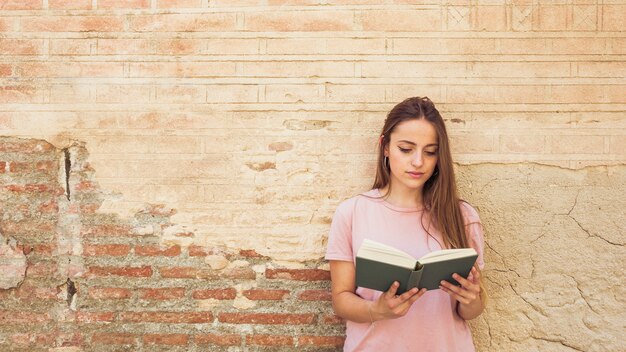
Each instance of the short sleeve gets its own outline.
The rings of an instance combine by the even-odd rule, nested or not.
[[[477,264],[481,271],[484,267],[484,231],[478,213],[472,206],[465,202],[461,202],[461,210],[464,220],[465,229],[469,242],[470,246],[476,250],[478,254]]]
[[[340,204],[334,214],[331,225],[325,259],[328,260],[353,261],[352,234],[352,224],[353,198]]]

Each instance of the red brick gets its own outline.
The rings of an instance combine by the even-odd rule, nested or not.
[[[302,281],[311,281],[330,280],[330,272],[326,270],[316,269],[266,269],[265,276],[269,279],[284,279]]]
[[[172,345],[188,345],[189,336],[184,334],[148,334],[143,337],[143,342],[149,344]]]
[[[13,65],[5,64],[0,64],[0,77],[7,77],[11,76],[13,71],[12,66]]]
[[[19,153],[40,154],[53,151],[56,148],[50,144],[46,142],[40,141],[27,141],[25,142],[22,141],[14,143],[4,143],[0,144],[0,152],[13,153]]]
[[[292,346],[294,343],[294,339],[292,336],[276,335],[247,335],[246,340],[247,344],[251,345],[272,346]]]
[[[233,288],[227,288],[225,289],[213,289],[197,290],[192,293],[192,297],[195,299],[207,299],[228,300],[236,298],[236,290]]]
[[[44,256],[48,256],[52,255],[52,254],[57,247],[55,244],[36,244],[32,246],[33,250],[34,253],[40,255]]]
[[[97,5],[99,9],[127,8],[150,8],[150,0],[98,0]]]
[[[0,3],[0,8],[3,10],[34,10],[42,8],[42,0],[2,0]]]
[[[32,163],[26,162],[17,162],[13,161],[9,163],[9,172],[14,173],[23,173],[32,171],[34,169],[34,165]]]
[[[45,173],[50,173],[50,171],[56,171],[58,168],[58,163],[55,161],[40,161],[35,164],[35,170],[40,171],[47,172]]]
[[[309,345],[316,346],[323,346],[338,347],[343,346],[345,338],[344,336],[300,336],[298,340],[298,346],[305,346]]]
[[[119,244],[94,245],[89,245],[87,244],[83,246],[83,255],[88,256],[122,256],[127,255],[130,251],[131,247],[129,245]]]
[[[135,246],[135,254],[141,256],[170,256],[168,257],[177,256],[182,252],[180,246],[176,245],[168,248],[164,248],[159,246]]]
[[[55,287],[39,287],[27,284],[22,284],[15,292],[16,297],[20,298],[23,301],[46,300],[55,300],[59,298],[57,296],[60,290]]]
[[[42,102],[43,94],[45,90],[40,87],[24,85],[10,85],[6,86],[0,86],[0,102],[7,103],[29,103]]]
[[[91,341],[92,344],[115,345],[131,345],[135,344],[136,338],[137,336],[132,334],[126,333],[112,333],[108,332],[106,333],[96,333],[92,336]]]
[[[337,325],[344,324],[345,320],[340,317],[336,315],[332,314],[328,314],[330,315],[326,315],[322,316],[322,322],[325,324]]]
[[[89,297],[96,299],[126,299],[132,297],[132,292],[128,289],[123,288],[105,287],[91,287],[88,291]]]
[[[136,322],[151,322],[174,323],[211,323],[213,320],[213,315],[209,312],[121,312],[119,315],[119,321]]]
[[[223,323],[246,324],[272,324],[276,325],[305,324],[310,324],[314,322],[315,318],[314,314],[299,314],[277,313],[221,313],[219,316],[219,321]]]
[[[259,254],[254,250],[240,250],[239,253],[239,255],[244,257],[251,258],[262,258],[265,257]]]
[[[35,17],[23,17],[20,24],[23,32],[120,32],[124,31],[124,18],[121,16],[39,16]]]
[[[20,311],[16,311],[0,310],[0,325],[26,324],[42,323],[50,320],[50,316],[49,313],[40,313]]]
[[[50,201],[42,203],[38,208],[39,212],[44,213],[57,213],[59,210],[58,204],[56,200],[50,200]]]
[[[223,270],[220,274],[221,277],[228,278],[237,279],[252,280],[256,279],[256,274],[251,268],[245,267],[241,267],[243,268],[235,268],[227,269]]]
[[[104,322],[114,322],[114,312],[76,312],[76,320],[81,323]]]
[[[204,269],[193,267],[160,267],[158,269],[162,278],[182,278],[205,279],[215,279],[219,277],[216,272],[210,269]]]
[[[6,167],[7,163],[3,161],[0,161],[0,173],[5,173],[6,171]]]
[[[332,300],[332,296],[330,291],[328,290],[308,290],[301,292],[298,296],[299,301],[300,300],[311,301],[330,301]]]
[[[148,300],[166,300],[180,298],[184,297],[185,289],[181,287],[175,288],[166,288],[144,289],[140,289],[140,298]]]
[[[52,346],[56,341],[56,335],[52,333],[48,333],[46,334],[40,333],[42,334],[36,334],[34,335],[35,339],[35,342],[37,346]]]
[[[74,188],[77,191],[87,191],[96,190],[97,188],[96,184],[94,182],[88,181],[81,181],[75,185]]]
[[[93,266],[95,267],[90,267],[86,275],[88,277],[99,277],[112,276],[135,277],[151,277],[153,272],[151,266],[133,267],[105,267]]]
[[[189,245],[188,250],[189,256],[206,256],[212,253],[210,251],[205,247],[194,245]]]
[[[251,300],[280,300],[284,299],[288,297],[290,292],[289,290],[282,290],[260,289],[252,289],[243,291],[243,295],[247,298]]]
[[[42,263],[33,264],[29,265],[28,270],[28,277],[31,278],[54,277],[56,273],[57,267],[57,262],[40,262]]]
[[[241,336],[233,334],[205,334],[203,335],[196,335],[195,340],[196,344],[207,344],[223,346],[237,346],[241,345],[242,340]]]

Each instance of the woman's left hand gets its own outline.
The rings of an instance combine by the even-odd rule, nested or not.
[[[467,279],[466,279],[455,273],[452,277],[462,286],[457,286],[445,281],[441,281],[440,288],[441,289],[459,302],[464,305],[473,305],[478,302],[480,302],[480,285],[479,283],[480,275],[477,269],[473,267]]]

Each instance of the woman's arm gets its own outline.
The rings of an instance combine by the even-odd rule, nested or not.
[[[355,268],[353,262],[331,260],[330,265],[333,309],[337,315],[345,319],[359,323],[370,323],[379,320],[396,318],[405,315],[413,303],[426,292],[426,288],[419,291],[415,288],[404,293],[396,297],[398,283],[394,282],[388,291],[382,294],[379,299],[373,302],[364,299],[355,294]]]

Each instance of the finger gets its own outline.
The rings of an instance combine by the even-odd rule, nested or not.
[[[454,279],[462,286],[466,288],[468,288],[475,284],[474,283],[474,282],[462,277],[462,276],[455,273],[455,274],[452,275],[453,279]]]
[[[473,280],[475,283],[479,282],[480,276],[480,272],[477,268],[473,267],[472,270],[473,276]]]
[[[410,298],[408,301],[409,305],[411,305],[426,293],[427,289],[426,288],[422,288],[414,295],[410,297]]]
[[[458,295],[465,298],[472,299],[476,296],[477,292],[473,284],[471,288],[461,287],[463,286],[457,286],[445,281],[441,281],[441,286],[445,287],[447,290],[453,292]]]
[[[390,287],[388,291],[385,292],[386,297],[387,299],[391,299],[394,298],[397,292],[398,286],[399,288],[399,283],[396,281],[394,281]]]
[[[440,286],[440,289],[445,292],[449,294],[452,298],[464,304],[468,304],[470,303],[469,299],[466,298],[452,291],[448,288],[444,286]]]
[[[409,300],[413,296],[419,292],[420,291],[416,288],[412,288],[411,290],[407,291],[401,295],[397,297],[401,302],[403,302]]]

